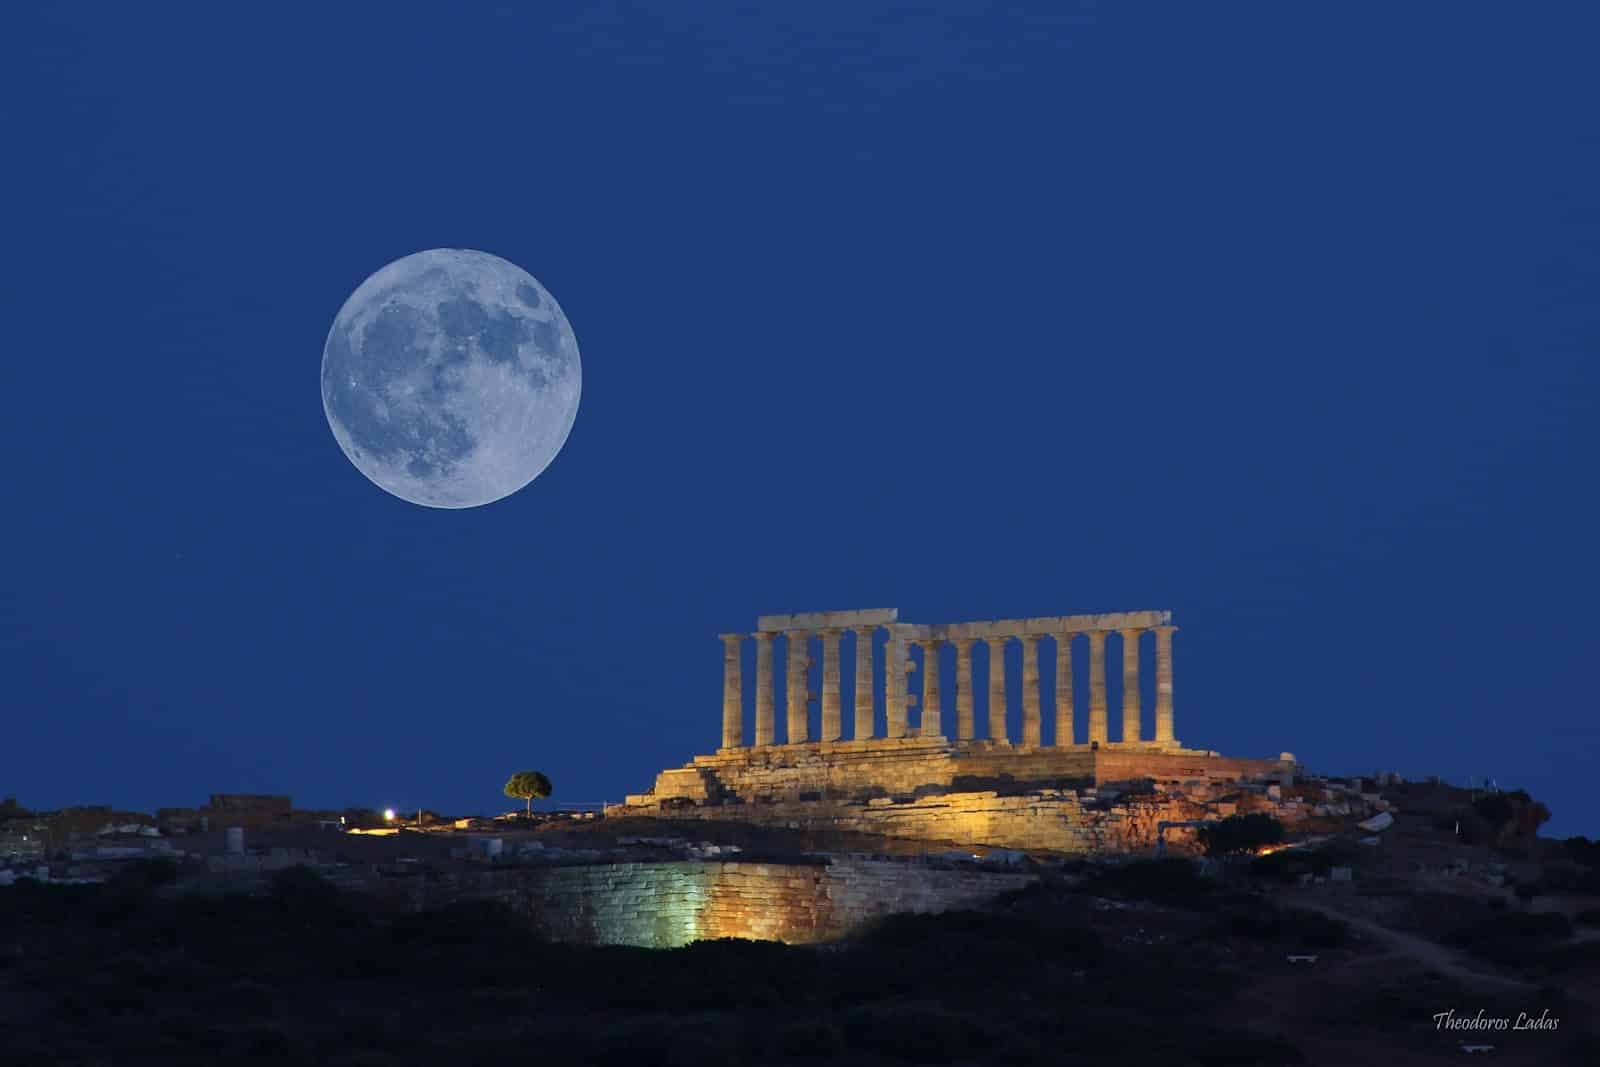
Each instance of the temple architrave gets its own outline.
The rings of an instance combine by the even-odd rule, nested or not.
[[[1093,851],[1106,836],[1103,817],[1085,815],[1084,802],[1112,783],[1144,782],[1175,790],[1198,783],[1254,779],[1293,780],[1292,760],[1237,759],[1180,744],[1175,733],[1172,612],[1142,611],[939,624],[902,623],[895,608],[760,616],[752,633],[725,633],[720,747],[658,777],[652,790],[607,809],[609,814],[657,814],[869,830],[907,837],[1029,847],[1021,838],[1065,851]],[[1107,687],[1107,645],[1120,657],[1122,683],[1119,727],[1113,740]],[[1145,735],[1140,695],[1141,650],[1154,654],[1153,733]],[[746,730],[745,643],[754,644],[753,721]],[[1074,689],[1075,671],[1088,670],[1088,702],[1081,733]],[[844,714],[841,683],[847,649],[854,682],[850,717]],[[979,655],[988,662],[981,719],[973,666]],[[1011,681],[1019,690],[1020,732],[1009,730]],[[955,688],[948,700],[941,689],[941,664],[953,661]],[[1041,684],[1040,657],[1054,655],[1052,692]],[[1007,664],[1006,646],[1019,645],[1020,671]],[[776,668],[783,668],[781,737]],[[811,690],[811,671],[820,661],[820,693]]]

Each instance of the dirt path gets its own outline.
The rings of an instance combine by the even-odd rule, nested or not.
[[[1388,946],[1395,953],[1420,963],[1429,969],[1467,984],[1510,992],[1528,992],[1537,988],[1533,983],[1479,969],[1472,961],[1452,949],[1418,936],[1386,927],[1370,919],[1350,914],[1321,900],[1305,897],[1294,898],[1294,906],[1306,908],[1343,921],[1380,944]]]

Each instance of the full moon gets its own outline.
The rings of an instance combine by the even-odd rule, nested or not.
[[[524,487],[548,467],[564,444],[576,418],[581,389],[581,367],[576,338],[558,303],[535,278],[510,262],[479,250],[433,249],[395,260],[366,279],[343,304],[326,339],[321,370],[321,390],[326,418],[341,449],[358,470],[380,488],[406,501],[435,508],[468,508],[494,502]]]

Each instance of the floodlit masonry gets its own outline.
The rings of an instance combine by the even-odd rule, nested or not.
[[[1089,701],[1086,744],[1109,745],[1105,651],[1109,634],[1120,635],[1123,685],[1120,744],[1180,749],[1174,733],[1171,612],[1147,611],[928,625],[898,622],[897,608],[760,616],[754,634],[725,633],[722,749],[744,747],[742,645],[748,636],[756,642],[755,747],[776,744],[775,644],[781,636],[785,655],[784,743],[832,742],[845,738],[841,702],[841,638],[846,631],[852,634],[855,686],[852,740],[944,736],[939,664],[944,645],[952,646],[956,664],[956,740],[976,739],[973,647],[986,645],[989,667],[985,738],[993,743],[1042,746],[1042,702],[1039,668],[1040,641],[1049,640],[1055,654],[1054,744],[1059,747],[1075,744],[1073,648],[1081,634],[1088,653]],[[1156,679],[1155,737],[1140,738],[1139,640],[1147,632],[1154,636]],[[1021,647],[1022,736],[1015,743],[1007,734],[1005,644],[1014,639]],[[814,740],[808,732],[808,675],[813,641],[820,642],[822,654],[821,734]],[[882,735],[877,734],[875,637],[878,630],[885,630]],[[922,698],[908,691],[908,674],[919,673]],[[910,723],[910,708],[921,706],[918,724]],[[920,668],[909,652],[920,650]]]
[[[902,838],[1077,853],[1155,847],[1158,822],[1201,818],[1230,781],[1293,781],[1293,759],[1237,759],[1179,744],[1174,727],[1171,612],[1145,611],[930,625],[901,622],[895,608],[761,616],[753,634],[725,633],[721,747],[658,775],[651,790],[608,808],[607,815],[656,815],[874,833]],[[1141,731],[1140,644],[1154,645],[1156,691],[1153,737]],[[1107,693],[1107,645],[1113,633],[1123,678],[1120,732],[1112,741]],[[1008,730],[1006,643],[1020,644],[1020,733],[1014,738]],[[1074,696],[1075,653],[1080,646],[1087,652],[1088,702],[1085,738],[1080,743]],[[946,707],[940,684],[945,645],[951,646],[955,678],[953,739],[946,735]],[[745,641],[754,641],[753,743],[745,743]],[[847,738],[841,687],[846,632],[854,669],[853,721]],[[974,647],[981,644],[989,668],[980,729],[978,695],[973,680]],[[1055,655],[1054,694],[1042,691],[1040,654]],[[775,670],[780,643],[784,667],[781,740]],[[821,645],[820,695],[811,693],[814,642]],[[1047,696],[1054,725],[1047,745],[1044,731]],[[1130,793],[1125,784],[1151,783]]]

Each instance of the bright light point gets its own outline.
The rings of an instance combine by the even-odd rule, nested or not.
[[[391,822],[395,819],[396,814],[393,808],[387,808],[383,814],[385,820]]]

